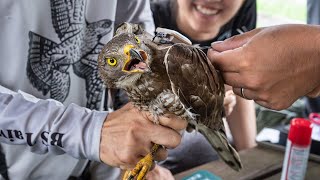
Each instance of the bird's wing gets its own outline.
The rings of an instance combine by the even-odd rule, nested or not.
[[[169,48],[165,56],[165,64],[173,92],[177,95],[187,108],[191,108],[192,112],[199,115],[198,121],[205,125],[218,130],[221,127],[223,106],[224,90],[223,82],[210,62],[204,52],[197,48],[183,44],[176,44]],[[202,117],[210,117],[208,118],[200,118]]]
[[[53,26],[60,39],[68,32],[71,32],[70,26],[85,23],[84,14],[83,16],[85,5],[85,1],[83,0],[51,0],[51,10],[52,20]]]
[[[198,48],[182,44],[174,44],[167,52],[165,58],[165,63],[167,71],[173,92],[178,95],[180,99],[185,105],[190,107],[199,117],[197,117],[197,128],[206,138],[211,145],[217,152],[222,159],[224,161],[232,168],[236,170],[241,169],[242,165],[239,156],[234,148],[229,143],[226,137],[222,121],[224,90],[224,84],[221,77],[210,62],[205,54]]]

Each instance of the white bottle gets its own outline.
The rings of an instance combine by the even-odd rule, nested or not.
[[[300,118],[296,118],[291,120],[286,147],[286,150],[282,169],[281,180],[303,180],[306,172],[309,154],[311,141],[312,125],[311,121],[304,119]]]

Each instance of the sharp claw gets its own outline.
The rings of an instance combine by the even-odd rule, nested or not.
[[[128,177],[133,177],[133,178],[138,175],[143,166],[144,165],[140,162],[139,161],[135,168],[130,171],[130,176]]]
[[[152,148],[150,153],[144,157],[144,158],[139,161],[135,168],[130,171],[126,171],[125,176],[124,174],[123,180],[134,180],[137,175],[137,180],[143,180],[150,169],[153,163],[153,157],[154,153],[158,150],[159,146],[160,145],[155,144]]]
[[[150,168],[150,165],[149,167],[147,166],[143,166],[140,172],[139,173],[138,178],[137,176],[137,180],[144,180],[144,178],[148,172]]]
[[[123,180],[131,180],[135,179],[136,176],[137,178],[137,180],[143,180],[147,173],[151,167],[153,163],[153,158],[151,154],[152,153],[150,153],[141,160],[138,163],[135,168],[130,171],[126,171],[125,175],[124,176]],[[150,163],[151,161],[151,165]]]
[[[129,180],[130,178],[130,174],[132,173],[128,170],[126,170],[124,175],[123,176],[123,180]]]

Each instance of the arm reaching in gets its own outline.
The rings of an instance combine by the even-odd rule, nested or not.
[[[48,153],[57,154],[62,154],[66,153],[76,158],[86,158],[91,160],[100,161],[112,166],[127,168],[133,167],[137,163],[138,159],[150,152],[153,142],[162,145],[168,148],[174,148],[180,143],[181,137],[177,131],[186,128],[188,122],[174,116],[166,117],[160,117],[159,120],[163,126],[156,125],[152,122],[152,118],[149,114],[139,111],[130,104],[126,105],[120,109],[111,113],[101,111],[94,111],[72,104],[65,106],[59,102],[54,100],[42,100],[23,92],[14,92],[0,86],[0,142],[11,144],[17,144],[29,146],[32,152],[40,154]],[[161,149],[155,156],[155,160],[163,160],[167,155],[166,149]]]
[[[309,25],[280,25],[267,28],[257,29],[241,35],[235,36],[223,42],[214,43],[208,52],[208,56],[216,67],[221,70],[226,84],[231,85],[236,95],[241,95],[241,88],[244,88],[243,93],[246,98],[255,100],[259,104],[268,108],[279,110],[288,107],[301,96],[307,95],[311,97],[320,96],[320,27]]]
[[[226,86],[226,89],[231,89],[226,91],[226,94],[224,100],[224,106],[226,114],[226,119],[233,138],[233,142],[235,146],[238,151],[254,147],[256,145],[255,141],[256,133],[256,120],[254,102],[250,100],[247,100],[235,95],[234,94],[230,86]]]
[[[238,96],[236,98],[237,103],[233,109],[233,110],[230,115],[226,117],[227,122],[231,132],[233,138],[233,142],[235,146],[238,151],[254,147],[256,144],[255,140],[256,134],[256,120],[254,102],[249,100],[244,99]]]
[[[11,144],[24,145],[29,147],[31,152],[42,154],[49,153],[58,155],[66,153],[78,159],[83,158],[99,161],[99,154],[100,130],[106,116],[107,116],[107,112],[92,111],[86,108],[81,107],[75,104],[72,104],[65,106],[59,102],[51,99],[45,100],[37,98],[21,91],[15,92],[0,86],[0,141],[4,143]]]

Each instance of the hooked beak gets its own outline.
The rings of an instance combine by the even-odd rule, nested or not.
[[[150,70],[149,66],[147,64],[147,55],[145,51],[141,50],[135,50],[132,45],[127,45],[125,48],[125,53],[127,56],[127,58],[124,66],[122,70],[122,71],[126,72],[130,72],[137,73],[135,72],[142,73],[149,72]]]

